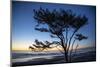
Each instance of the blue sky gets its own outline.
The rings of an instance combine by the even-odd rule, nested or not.
[[[95,32],[96,34],[95,29],[96,18],[95,14],[96,10],[95,11],[95,6],[87,6],[77,5],[73,5],[57,4],[44,3],[34,2],[23,2],[13,1],[12,6],[12,47],[15,48],[22,48],[20,49],[24,48],[27,49],[30,44],[31,46],[32,42],[33,44],[35,39],[39,39],[40,41],[44,41],[46,40],[51,41],[56,39],[52,39],[49,35],[51,34],[47,33],[42,33],[38,31],[34,30],[34,28],[36,24],[36,22],[33,17],[34,13],[33,14],[33,9],[39,9],[40,7],[44,8],[48,8],[50,10],[56,9],[59,10],[59,8],[66,9],[64,10],[70,9],[75,13],[78,15],[86,15],[86,16],[88,19],[88,25],[85,26],[78,31],[87,36],[88,36],[88,40],[81,41],[80,44],[83,46],[95,46]]]

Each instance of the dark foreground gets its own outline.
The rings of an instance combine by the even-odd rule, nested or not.
[[[66,63],[64,59],[64,56],[54,56],[54,57],[50,59],[44,58],[40,58],[32,59],[28,61],[24,62],[18,62],[12,63],[12,65],[13,67],[18,66],[23,66],[36,65],[50,64],[55,64]],[[91,52],[82,53],[76,54],[76,55],[72,57],[72,61],[68,63],[82,62],[85,62],[96,61],[96,51],[89,51]]]

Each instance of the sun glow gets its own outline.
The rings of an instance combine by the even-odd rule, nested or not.
[[[29,44],[25,42],[12,42],[12,50],[28,50],[28,48]]]
[[[20,51],[24,50],[25,52],[25,50],[30,51],[32,49],[29,49],[30,43],[22,42],[12,42],[12,50],[18,50],[18,51],[22,50]],[[59,50],[63,51],[62,47],[60,46],[56,46],[58,47],[48,48],[47,48],[43,51],[61,51]],[[78,49],[80,48],[84,48],[87,47],[87,46],[82,45],[84,46],[80,45],[79,44]],[[72,48],[75,49],[75,46]]]

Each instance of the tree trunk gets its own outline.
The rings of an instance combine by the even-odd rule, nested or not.
[[[65,61],[68,62],[68,51],[67,53],[66,49],[64,49]]]

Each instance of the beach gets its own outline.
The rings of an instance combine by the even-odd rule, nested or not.
[[[41,52],[43,53],[39,53],[35,54],[34,52],[27,52],[29,53],[26,52],[22,53],[21,51],[20,53],[16,52],[18,53],[13,53],[12,59],[13,57],[12,62],[12,66],[20,66],[35,65],[50,64],[67,63],[66,62],[64,56],[64,55],[58,52],[58,53],[53,52],[49,53],[45,53]],[[82,50],[78,50],[80,51],[74,54],[73,52],[72,57],[71,61],[72,60],[70,63],[77,62],[83,62],[96,61],[96,51],[92,49],[93,50],[86,49],[88,50],[84,49]],[[82,53],[83,50],[87,50],[83,52]]]

